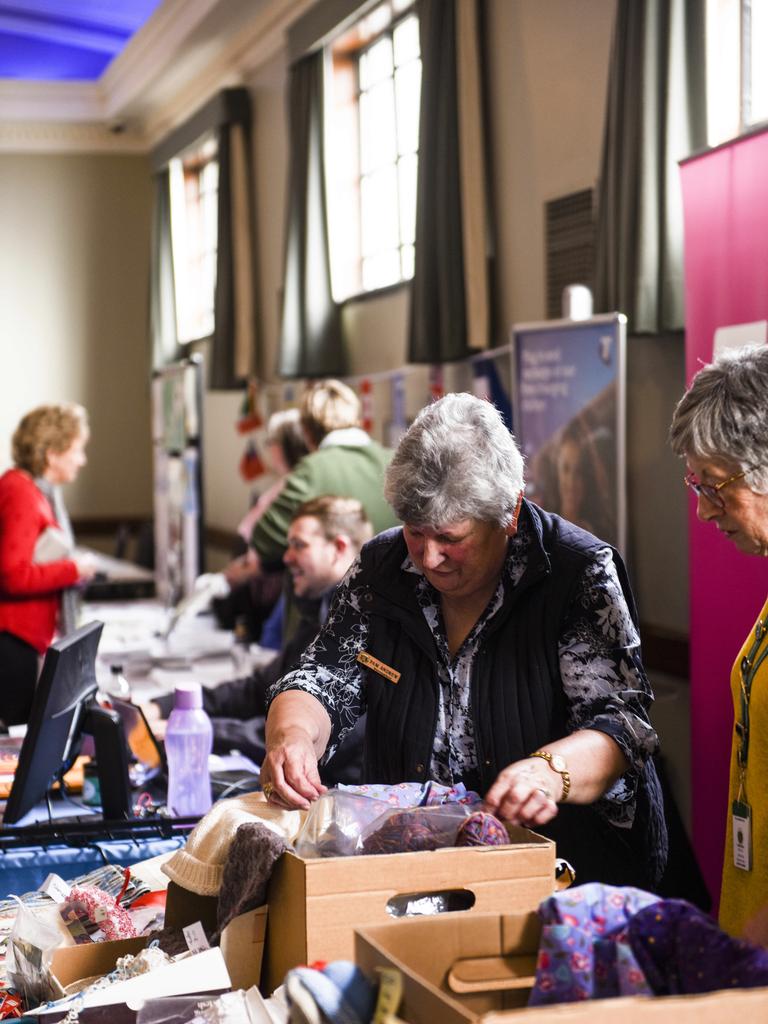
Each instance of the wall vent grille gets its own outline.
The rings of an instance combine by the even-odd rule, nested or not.
[[[594,293],[595,267],[595,244],[594,189],[589,188],[545,202],[546,299],[547,317],[557,319],[562,317],[562,295],[564,287],[577,283],[587,285]]]

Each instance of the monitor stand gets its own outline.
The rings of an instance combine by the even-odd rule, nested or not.
[[[133,818],[133,803],[129,778],[128,751],[121,718],[117,712],[99,705],[94,701],[88,707],[82,726],[83,730],[93,735],[103,820],[116,820]]]

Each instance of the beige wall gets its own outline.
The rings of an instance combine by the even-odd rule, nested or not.
[[[146,341],[150,202],[149,163],[143,156],[0,155],[0,342],[3,372],[0,376],[0,467],[10,463],[8,440],[19,418],[33,406],[46,402],[75,400],[88,407],[92,428],[89,463],[68,493],[67,502],[74,516],[151,515],[152,504]]]

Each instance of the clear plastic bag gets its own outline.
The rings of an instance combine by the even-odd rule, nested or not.
[[[453,803],[434,806],[423,806],[407,808],[390,807],[362,831],[359,852],[365,854],[384,854],[432,850],[455,845],[458,828],[471,812],[462,804]]]
[[[50,967],[54,950],[62,943],[62,935],[58,930],[43,922],[19,900],[19,908],[8,941],[6,960],[6,971],[9,984],[21,994],[25,1009],[33,1009],[50,996]]]
[[[333,857],[354,855],[359,852],[361,832],[386,811],[389,805],[383,801],[360,795],[332,789],[314,802],[294,845],[297,855],[307,858]]]

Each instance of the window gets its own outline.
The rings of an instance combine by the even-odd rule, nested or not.
[[[707,0],[707,80],[708,140],[710,145],[717,145],[768,119],[768,68],[764,56],[768,42],[768,0]]]
[[[326,159],[333,293],[336,301],[412,278],[413,274],[421,71],[418,18],[408,9],[412,0],[386,0],[329,47],[329,97],[326,131]]]
[[[209,139],[194,150],[170,161],[171,221],[178,342],[187,343],[212,336],[214,328],[214,296],[216,279],[218,180],[217,146],[214,139]]]

